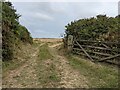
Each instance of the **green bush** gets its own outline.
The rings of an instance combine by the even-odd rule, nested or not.
[[[120,17],[119,16],[113,17],[108,17],[105,15],[98,15],[95,17],[85,19],[81,19],[76,21],[73,21],[66,26],[65,26],[66,28],[65,33],[66,31],[66,36],[71,35],[72,35],[77,38],[80,39],[89,40],[93,40],[108,41],[116,41],[120,39],[118,32],[119,32]]]
[[[10,2],[2,2],[2,57],[3,61],[10,60],[12,60],[14,55],[14,51],[15,47],[17,47],[18,44],[16,44],[20,41],[23,41],[25,43],[30,43],[31,45],[32,41],[32,37],[31,37],[29,32],[28,32],[27,28],[26,28],[23,26],[19,24],[18,20],[21,15],[17,14],[16,15],[16,11],[12,5],[12,3]]]
[[[8,60],[14,59],[13,58],[14,44],[13,45],[14,41],[14,37],[15,38],[13,33],[9,31],[8,32],[4,32],[3,30],[2,35],[2,53],[3,61]]]

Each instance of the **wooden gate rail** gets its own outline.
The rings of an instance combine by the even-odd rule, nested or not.
[[[80,41],[81,42],[94,43],[100,43],[113,45],[120,45],[120,42],[116,42],[104,41],[96,41],[84,40],[76,40],[79,42]]]
[[[83,51],[90,59],[92,61],[94,61],[91,57],[85,50],[77,41],[75,41],[78,45]]]
[[[103,53],[90,51],[86,50],[86,52],[91,53],[97,54],[103,56],[113,56],[111,54]],[[73,48],[73,50],[77,50],[82,52],[82,50],[77,48]]]

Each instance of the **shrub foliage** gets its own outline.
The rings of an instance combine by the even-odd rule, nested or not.
[[[85,19],[81,19],[76,21],[72,21],[71,23],[67,23],[69,24],[65,26],[66,30],[65,28],[66,38],[69,35],[73,35],[75,37],[79,39],[90,40],[108,41],[112,41],[117,42],[120,40],[120,35],[119,37],[120,32],[119,27],[120,29],[120,17],[119,15],[115,17],[108,17],[105,15],[98,15],[95,17]]]
[[[19,45],[16,43],[23,41],[25,43],[32,43],[32,36],[31,38],[30,34],[26,28],[27,27],[22,26],[19,22],[18,19],[19,21],[19,17],[22,16],[16,13],[16,8],[15,10],[11,2],[2,2],[2,57],[3,61],[10,60],[14,59],[13,58],[13,53],[16,46],[17,45]]]

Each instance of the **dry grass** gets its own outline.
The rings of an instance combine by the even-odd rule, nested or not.
[[[62,39],[60,38],[35,38],[32,40],[40,42],[46,42],[44,43],[49,42],[62,42]]]

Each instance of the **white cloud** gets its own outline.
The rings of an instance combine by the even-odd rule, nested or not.
[[[11,0],[9,1],[16,2],[118,2],[120,0],[113,0],[115,1],[111,0]]]
[[[46,14],[40,13],[36,12],[38,13],[36,13],[32,16],[41,20],[51,20],[49,21],[54,20],[54,18]]]
[[[118,13],[120,16],[120,2],[119,0],[118,7]]]

